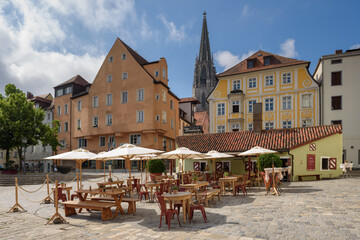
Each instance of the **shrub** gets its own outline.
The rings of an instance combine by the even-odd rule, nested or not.
[[[163,161],[164,160],[158,159],[153,159],[149,161],[147,165],[148,169],[150,173],[163,173],[165,170],[165,165]]]
[[[282,167],[282,162],[280,158],[277,154],[271,153],[273,154],[263,154],[259,156],[259,165],[260,171],[264,171],[264,168],[271,168],[272,166],[272,160],[274,160],[274,167]]]

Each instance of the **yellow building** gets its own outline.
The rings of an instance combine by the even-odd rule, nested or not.
[[[210,133],[249,130],[253,130],[253,104],[261,102],[263,107],[262,113],[263,125],[263,129],[291,128],[298,127],[315,126],[319,123],[318,84],[312,77],[308,70],[310,62],[287,58],[260,50],[254,54],[233,67],[217,75],[218,83],[208,97],[210,118]]]

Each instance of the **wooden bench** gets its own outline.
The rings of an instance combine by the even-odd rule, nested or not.
[[[221,193],[220,189],[210,189],[206,191],[205,201],[205,206],[208,207],[208,200],[214,200],[215,197],[218,196],[218,200],[220,201],[220,193]],[[203,196],[205,193],[199,193],[198,196]]]
[[[117,206],[116,205],[116,204],[111,202],[81,201],[67,201],[62,203],[64,206],[65,212],[65,216],[70,216],[76,214],[77,214],[75,209],[78,208],[82,208],[96,210],[100,210],[102,215],[102,219],[103,221],[111,219],[112,217],[111,207]]]
[[[299,181],[303,181],[303,178],[306,177],[316,177],[316,180],[320,180],[320,174],[312,174],[310,175],[298,175],[298,177]]]
[[[131,214],[135,211],[136,212],[136,202],[137,202],[140,200],[135,198],[134,199],[128,198],[122,198],[121,202],[125,202],[128,203],[128,207],[127,214]],[[90,197],[89,199],[93,201],[101,201],[114,202],[114,199],[110,197]],[[134,202],[134,207],[135,209],[133,209],[133,205],[132,202]],[[121,208],[120,212],[122,210]],[[123,211],[122,214],[124,214]]]

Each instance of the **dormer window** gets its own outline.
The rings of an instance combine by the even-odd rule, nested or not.
[[[266,56],[268,57],[264,57],[264,66],[269,66],[270,64],[271,56]]]
[[[254,67],[254,60],[247,60],[247,68],[250,69]]]

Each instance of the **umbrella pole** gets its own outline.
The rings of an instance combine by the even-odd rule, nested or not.
[[[132,183],[131,174],[131,168],[130,159],[127,159],[129,164],[128,163],[129,167],[129,171],[130,183],[130,192],[132,201],[133,215],[135,215],[135,208],[134,204],[133,191]]]
[[[183,162],[184,164],[183,159],[181,159],[181,170],[182,178],[182,182],[184,185],[184,180],[183,167]]]
[[[170,173],[171,177],[173,173],[173,161],[174,160],[170,159]]]
[[[142,176],[143,168],[142,164],[143,166],[143,161],[141,160],[139,160],[140,162],[141,167],[140,165],[141,169],[141,173],[140,184],[142,183]]]
[[[257,157],[257,179],[259,186],[259,190],[260,192],[260,187],[259,172],[260,172],[259,167],[259,154]]]
[[[103,162],[104,174],[104,183],[106,181],[105,178],[106,175],[105,170],[105,161]]]
[[[80,185],[82,189],[82,161],[80,161]]]
[[[249,171],[248,175],[248,179],[251,180],[251,156],[248,156],[248,167]]]
[[[215,159],[212,159],[213,163],[213,170],[214,178],[214,182],[216,182],[216,174],[215,163]]]

